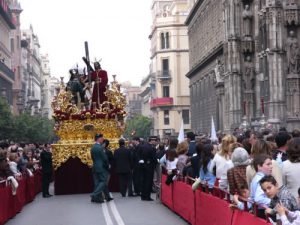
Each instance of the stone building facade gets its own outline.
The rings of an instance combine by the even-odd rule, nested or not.
[[[12,57],[11,64],[12,69],[14,73],[15,77],[13,85],[13,114],[15,115],[19,115],[21,109],[23,104],[22,102],[21,93],[22,88],[21,81],[21,38],[20,17],[22,10],[22,9],[18,0],[10,0],[9,2],[9,6],[12,13],[12,17],[15,22],[15,29],[10,32],[10,44]]]
[[[213,115],[218,130],[229,131],[237,127],[253,127],[259,128],[263,126],[274,128],[285,126],[290,130],[300,126],[300,52],[299,48],[300,22],[299,15],[300,1],[292,0],[199,0],[194,4],[186,21],[188,27],[190,50],[190,70],[187,75],[190,80],[190,84],[192,119],[192,130],[197,131],[209,131],[211,118]]]
[[[132,86],[130,82],[125,82],[121,84],[123,89],[124,89],[123,92],[125,94],[127,103],[126,108],[126,110],[125,108],[127,114],[126,116],[126,120],[129,119],[131,119],[139,115],[142,115],[142,99],[140,95],[139,95],[141,92],[141,88],[137,86]]]
[[[12,12],[9,6],[9,0],[2,0],[0,3],[0,96],[7,100],[12,109],[13,103],[13,86],[15,78],[14,72],[12,68],[12,55],[10,35],[11,31],[15,29],[16,27]]]
[[[188,44],[187,27],[184,23],[188,14],[189,6],[190,1],[184,0],[177,1],[171,0],[153,0],[151,8],[153,21],[149,38],[151,42],[151,59],[149,75],[142,81],[141,85],[142,109],[143,115],[149,115],[153,122],[153,128],[150,134],[161,137],[178,135],[182,119],[184,123],[184,129],[190,129],[190,109],[188,80],[185,76],[188,71],[188,59],[189,61]],[[145,109],[150,109],[150,112],[145,112]]]
[[[38,37],[34,32],[31,25],[30,28],[22,31],[21,48],[22,46],[22,59],[21,57],[22,65],[22,96],[24,104],[24,110],[28,111],[32,114],[38,114],[42,113],[41,105],[42,101],[42,82],[43,74],[42,69],[40,49],[40,45]]]

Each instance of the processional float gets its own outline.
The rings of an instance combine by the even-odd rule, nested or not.
[[[102,133],[105,138],[109,140],[111,149],[115,149],[119,139],[123,133],[125,128],[124,122],[126,101],[125,95],[121,91],[121,86],[116,79],[116,75],[113,75],[113,81],[106,85],[104,90],[97,90],[97,85],[101,85],[101,79],[96,78],[99,74],[105,70],[97,68],[93,70],[89,63],[88,57],[83,58],[88,65],[88,75],[75,73],[75,78],[73,77],[71,88],[67,88],[62,77],[58,90],[58,94],[54,98],[52,102],[53,116],[55,123],[54,130],[59,139],[56,144],[52,144],[53,163],[55,178],[55,194],[70,194],[91,192],[92,186],[92,181],[91,170],[92,162],[90,154],[90,150],[94,142],[94,137],[96,133]],[[74,88],[76,83],[82,87],[79,91],[85,90],[90,92],[90,96],[95,94],[99,96],[99,91],[103,91],[104,101],[96,98],[97,102],[92,102],[93,98],[89,99],[85,98],[85,101],[80,102],[79,93],[72,91],[72,84]],[[93,84],[93,86],[91,76],[96,74]],[[89,81],[87,83],[79,81]]]

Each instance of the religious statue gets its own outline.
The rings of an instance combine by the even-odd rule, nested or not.
[[[84,62],[87,64],[88,68],[92,71],[90,75],[91,79],[91,81],[94,81],[92,96],[92,102],[91,109],[93,109],[91,110],[100,109],[101,105],[104,101],[107,101],[107,96],[105,95],[106,89],[106,87],[108,83],[108,79],[107,72],[104,70],[102,70],[100,63],[96,61],[95,63],[94,61],[94,70],[91,66],[87,60],[83,57]]]
[[[250,6],[249,5],[245,5],[245,7],[242,13],[242,15],[244,23],[243,22],[244,28],[244,36],[250,36],[251,34],[251,23],[253,15],[250,9]]]
[[[245,63],[244,81],[244,86],[246,91],[252,90],[254,85],[253,86],[254,80],[254,70],[253,66],[251,62],[251,56],[247,56],[245,60],[246,60]]]
[[[220,60],[217,60],[217,64],[215,68],[214,69],[215,76],[216,82],[217,83],[223,82],[223,79],[221,78],[222,66]]]
[[[300,64],[300,53],[297,38],[295,37],[295,33],[294,31],[290,31],[289,34],[289,36],[287,40],[286,50],[287,54],[287,73],[290,74],[298,74],[300,69],[299,62]]]
[[[81,81],[80,76],[78,72],[78,69],[70,69],[69,72],[71,76],[70,75],[70,79],[67,84],[66,89],[72,93],[72,102],[77,105],[80,106],[80,104],[85,102],[85,94],[84,85]]]

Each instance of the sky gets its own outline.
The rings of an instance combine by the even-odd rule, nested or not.
[[[116,73],[118,82],[130,81],[134,85],[140,85],[142,78],[146,77],[149,72],[150,56],[150,41],[148,37],[151,31],[151,0],[132,0],[128,1],[120,0],[87,0],[83,1],[75,0],[19,0],[23,11],[21,14],[21,29],[28,29],[31,23],[34,33],[38,36],[41,47],[41,54],[49,54],[51,73],[52,76],[58,77],[65,76],[64,80],[68,82],[69,76],[68,70],[77,64],[83,68],[84,64],[81,57],[85,56],[84,42],[88,40],[90,59],[92,61],[101,59],[101,67],[108,72],[109,80],[112,81],[112,75]]]

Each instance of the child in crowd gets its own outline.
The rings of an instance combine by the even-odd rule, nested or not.
[[[250,196],[250,192],[247,186],[243,186],[241,185],[239,190],[239,194],[234,194],[233,196],[232,203],[229,207],[233,209],[238,208],[236,209],[244,210],[245,208],[245,202],[247,202],[247,208],[249,211],[252,207],[252,203],[249,201],[251,201]],[[244,202],[240,201],[239,199],[242,199]]]
[[[299,205],[297,201],[290,191],[283,185],[280,188],[274,177],[270,175],[263,177],[260,181],[261,188],[262,188],[264,192],[271,200],[269,207],[265,210],[266,213],[271,215],[275,215],[276,211],[277,213],[275,206],[280,203],[281,204],[288,209],[288,210],[293,211],[299,210]]]
[[[298,211],[292,212],[287,209],[282,205],[284,204],[279,203],[278,205],[277,203],[276,209],[280,217],[282,225],[300,225],[300,211]],[[298,201],[300,204],[300,187],[298,190]]]
[[[258,154],[253,160],[253,165],[256,172],[256,173],[251,182],[250,191],[251,200],[258,204],[258,217],[262,218],[266,218],[265,213],[265,209],[268,208],[271,201],[271,199],[266,196],[261,187],[259,182],[264,176],[269,175],[272,173],[272,160],[271,156],[264,154]]]

